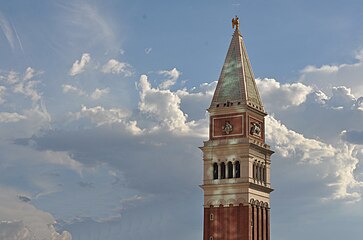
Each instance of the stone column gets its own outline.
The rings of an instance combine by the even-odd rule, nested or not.
[[[254,237],[253,240],[258,240],[258,215],[257,213],[258,209],[256,205],[253,205],[253,214],[254,218],[253,225],[254,226],[253,229],[254,230],[253,233]]]
[[[266,208],[266,229],[267,227],[266,232],[266,236],[267,236],[266,240],[270,240],[270,209],[268,208]]]
[[[236,178],[236,170],[235,172],[236,168],[235,170],[236,164],[235,160],[233,163],[232,161],[232,167],[233,169],[232,174],[232,178]]]
[[[218,163],[218,179],[221,179],[221,165],[222,164]]]
[[[258,206],[258,240],[262,240],[262,207],[260,206]]]
[[[262,209],[262,232],[263,238],[261,239],[266,240],[267,240],[267,233],[266,235],[267,228],[266,213],[266,209],[264,206]]]

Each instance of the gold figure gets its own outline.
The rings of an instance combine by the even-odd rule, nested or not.
[[[236,14],[235,18],[232,19],[232,28],[235,28],[235,26],[237,30],[239,27],[239,19],[237,15]]]

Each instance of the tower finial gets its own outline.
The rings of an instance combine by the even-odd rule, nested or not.
[[[236,14],[235,18],[232,19],[232,28],[235,28],[235,26],[237,31],[239,28],[239,19],[237,15]]]

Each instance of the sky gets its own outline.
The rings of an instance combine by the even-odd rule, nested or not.
[[[259,0],[254,1],[206,0],[191,1],[71,0],[9,1],[1,0],[0,6],[0,238],[6,240],[85,240],[202,239],[203,213],[203,193],[199,186],[202,182],[202,155],[199,148],[208,137],[208,109],[232,36],[231,19],[237,15],[260,93],[266,110],[266,140],[274,151],[271,168],[271,185],[275,189],[271,194],[271,238],[281,240],[360,239],[363,233],[363,168],[361,164],[363,157],[363,22],[361,1]]]

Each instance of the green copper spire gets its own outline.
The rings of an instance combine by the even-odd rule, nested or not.
[[[259,94],[255,81],[253,72],[251,66],[244,43],[243,39],[239,31],[238,24],[240,22],[236,22],[232,25],[236,27],[227,54],[221,73],[213,98],[211,105],[211,108],[223,106],[227,102],[244,106],[249,106],[259,111],[264,112],[263,106]]]

